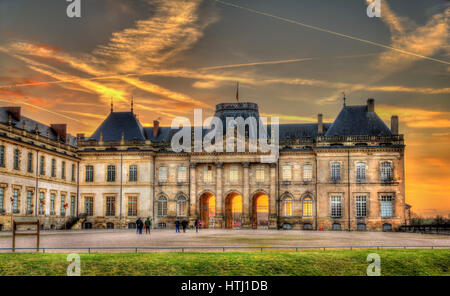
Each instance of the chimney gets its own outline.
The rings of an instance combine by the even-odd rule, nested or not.
[[[373,98],[369,98],[367,101],[367,112],[375,112],[375,100]]]
[[[397,115],[393,115],[391,118],[391,131],[394,135],[398,135],[399,133],[399,119]]]
[[[10,116],[11,115],[13,116],[11,117],[17,121],[20,121],[21,119],[21,107],[4,107],[5,110],[9,112]]]
[[[322,114],[318,114],[318,134],[323,134],[323,116]]]
[[[154,138],[158,136],[159,132],[159,121],[155,120],[153,122],[153,136]]]
[[[65,141],[67,134],[67,124],[50,124],[51,128],[55,131],[57,135],[57,139],[58,141],[61,140]]]

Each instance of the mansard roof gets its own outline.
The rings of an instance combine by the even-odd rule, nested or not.
[[[360,135],[394,135],[391,131],[375,112],[369,112],[367,105],[361,106],[344,106],[343,108],[331,126],[326,133],[325,136],[335,136],[344,135],[342,136],[353,135],[355,136]]]
[[[137,118],[133,112],[111,112],[108,116],[92,135],[90,138],[99,141],[101,136],[104,141],[120,141],[122,138],[122,132],[124,135],[124,140],[146,140],[144,129]]]
[[[280,139],[287,139],[308,138],[314,138],[319,135],[318,130],[318,123],[312,124],[280,124],[279,129],[279,135]],[[331,125],[330,123],[323,123],[323,133],[327,132],[327,131]],[[268,127],[268,131],[270,132],[270,127]]]
[[[50,140],[57,141],[58,139],[58,135],[54,129],[49,126],[21,115],[19,120],[12,115],[12,125],[18,128],[23,129],[25,125],[25,130],[30,133],[35,133],[37,128],[38,133],[42,136],[47,137],[47,132]],[[0,107],[0,122],[8,125],[10,113],[7,109],[7,107]],[[77,138],[67,133],[68,141],[70,142],[66,143],[74,147],[77,145]]]

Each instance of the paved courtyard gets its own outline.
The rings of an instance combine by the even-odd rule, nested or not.
[[[194,246],[208,246],[213,247],[232,246],[236,247],[241,246],[266,247],[275,246],[291,247],[352,246],[450,246],[450,236],[411,233],[379,232],[353,232],[297,231],[253,230],[202,230],[198,233],[193,230],[189,230],[185,233],[177,233],[173,230],[153,230],[151,234],[138,235],[134,230],[80,230],[78,231],[45,231],[41,233],[41,248],[60,248],[115,247],[171,247]],[[17,237],[16,247],[35,247],[35,237],[31,236]],[[0,248],[11,248],[11,233],[0,232]]]

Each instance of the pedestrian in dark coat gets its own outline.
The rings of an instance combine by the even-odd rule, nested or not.
[[[138,231],[138,234],[142,234],[142,231],[144,224],[141,219],[140,216],[136,222],[136,226]]]
[[[150,234],[151,225],[151,221],[148,217],[145,222],[145,225],[146,233]]]
[[[189,222],[186,220],[184,220],[180,223],[182,224],[183,232],[185,233],[186,232],[186,228],[187,228]]]
[[[199,230],[199,221],[197,218],[194,223],[196,231],[197,233]]]
[[[176,232],[177,233],[181,232],[180,231],[180,222],[178,218],[177,219],[175,222]]]

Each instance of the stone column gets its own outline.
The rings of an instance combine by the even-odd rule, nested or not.
[[[276,170],[277,168],[277,164],[275,163],[271,163],[270,166],[269,176],[270,186],[269,207],[269,228],[274,229],[278,228],[277,227],[277,218],[278,214],[277,210],[277,202],[278,196],[276,184],[277,180]]]
[[[224,202],[222,182],[223,168],[223,163],[219,162],[215,164],[216,166],[216,197],[215,195],[216,201],[216,211],[215,215],[216,225],[217,228],[222,228],[224,227],[223,223],[224,219]]]
[[[198,216],[199,214],[197,210],[197,202],[196,197],[197,193],[196,186],[196,168],[197,164],[195,163],[191,163],[190,166],[189,180],[190,184],[190,203],[189,201],[190,209],[190,216],[191,220],[195,220]]]
[[[251,200],[249,189],[250,189],[249,182],[249,169],[250,165],[247,161],[242,164],[243,166],[243,185],[244,183],[242,195],[243,204],[242,215],[242,220],[243,228],[251,228],[251,223],[250,219],[251,215],[251,211],[252,209],[250,205],[251,204]]]

